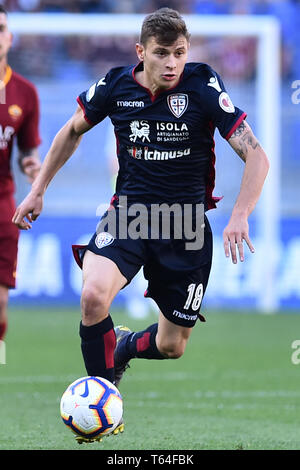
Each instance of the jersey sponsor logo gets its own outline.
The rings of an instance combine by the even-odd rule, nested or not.
[[[106,232],[101,232],[96,236],[95,241],[96,246],[100,249],[113,243],[114,239],[114,238],[110,233]]]
[[[11,139],[14,133],[15,133],[15,129],[11,126],[7,126],[3,129],[2,125],[0,125],[0,149],[5,149],[8,147],[8,143]]]
[[[226,112],[229,113],[233,113],[235,112],[235,108],[229,96],[226,92],[222,92],[219,97],[219,104],[222,109]]]
[[[140,121],[136,120],[130,123],[131,134],[129,135],[130,141],[135,142],[136,142],[137,139],[141,139],[142,142],[145,142],[146,139],[149,143],[150,141],[149,135],[150,133],[150,127],[148,121],[144,120]]]
[[[14,119],[18,119],[22,114],[23,112],[21,107],[16,104],[12,105],[11,104],[8,108],[8,112],[10,116]]]
[[[222,90],[219,84],[217,77],[216,78],[215,76],[210,78],[209,83],[207,83],[207,86],[211,87],[215,89],[217,90],[215,91],[221,92]]]
[[[178,131],[180,132],[184,131],[188,131],[188,128],[186,124],[184,123],[178,124],[180,123],[166,122],[157,122],[156,125],[156,129],[160,131]]]
[[[127,147],[127,152],[128,150],[129,155],[136,159],[152,160],[157,161],[173,159],[178,158],[185,156],[189,156],[191,152],[191,148],[188,148],[181,150],[166,151],[152,150],[147,147]]]
[[[174,95],[169,95],[167,98],[167,102],[170,110],[176,118],[178,118],[182,116],[186,110],[188,106],[188,95],[184,94],[172,94]]]
[[[186,123],[174,122],[156,122],[157,138],[157,142],[182,142],[188,140],[190,135],[189,132],[188,127]]]
[[[180,312],[176,310],[174,310],[172,314],[177,317],[185,320],[192,321],[197,320],[198,316],[197,314],[195,315],[190,315]]]
[[[144,102],[142,101],[117,101],[117,106],[122,107],[134,107],[132,108],[139,107],[144,107]]]
[[[188,148],[183,150],[165,151],[161,151],[155,150],[153,151],[148,149],[148,147],[144,147],[144,159],[147,160],[167,160],[177,158],[181,158],[179,157],[190,155],[190,150],[192,149]]]

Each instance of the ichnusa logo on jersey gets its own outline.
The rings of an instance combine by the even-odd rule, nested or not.
[[[167,97],[167,99],[168,105],[170,110],[176,118],[177,118],[181,117],[186,110],[188,105],[188,95],[184,94],[172,94]]]
[[[153,150],[146,147],[127,147],[127,150],[130,156],[136,159],[151,160],[166,160],[178,158],[186,156],[189,156],[191,152],[191,148],[187,148],[180,150],[165,151],[161,151],[154,149]]]

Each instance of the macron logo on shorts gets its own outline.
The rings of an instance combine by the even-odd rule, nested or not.
[[[192,321],[197,320],[198,316],[199,315],[191,315],[185,314],[176,310],[174,310],[173,313],[173,315],[182,319]]]

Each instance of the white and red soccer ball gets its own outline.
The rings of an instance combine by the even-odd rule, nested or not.
[[[113,384],[104,378],[93,376],[86,376],[78,379],[68,386],[61,399],[60,406],[60,410],[61,416],[65,424],[76,434],[87,439],[92,439],[107,435],[114,431],[120,422],[123,414],[123,403],[121,394]]]

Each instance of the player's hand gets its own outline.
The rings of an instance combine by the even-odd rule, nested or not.
[[[43,197],[40,195],[36,195],[32,190],[19,206],[18,206],[12,219],[12,222],[17,225],[19,229],[26,230],[31,229],[32,225],[31,226],[32,222],[36,220],[40,214],[42,210],[43,204]]]
[[[247,218],[244,217],[232,216],[228,224],[224,230],[223,235],[224,249],[226,257],[231,257],[233,263],[236,264],[237,262],[237,252],[242,263],[244,260],[244,240],[248,246],[249,250],[254,254],[254,248],[249,237],[249,228]]]
[[[39,159],[37,157],[33,156],[27,156],[29,157],[24,157],[22,160],[22,168],[24,173],[27,177],[30,184],[33,182],[39,172],[41,167],[41,163]]]

